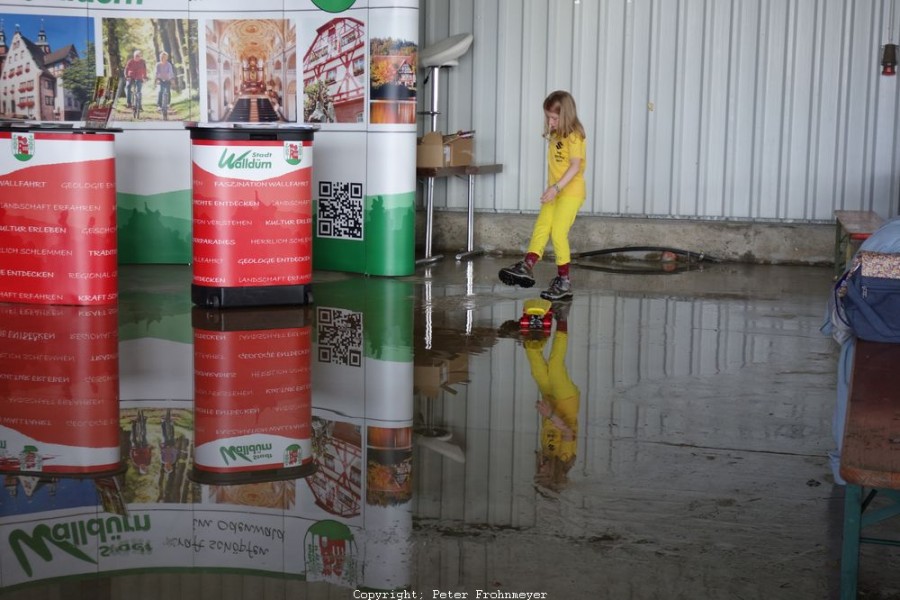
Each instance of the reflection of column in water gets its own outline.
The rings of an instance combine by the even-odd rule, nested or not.
[[[312,367],[313,392],[315,408],[329,413],[361,418],[375,418],[393,421],[408,419],[411,415],[413,359],[412,352],[414,287],[411,283],[389,279],[369,278],[318,283],[316,287],[316,331]]]
[[[471,260],[467,262],[466,277],[466,286],[467,284],[466,293],[467,297],[471,297],[474,296],[474,264]],[[468,306],[466,313],[466,334],[469,335],[472,333],[474,315],[472,306]]]
[[[432,287],[432,274],[430,268],[426,268],[424,275],[424,283],[425,297],[424,301],[425,319],[425,349],[429,350],[432,349],[433,308]]]
[[[409,585],[411,578],[411,543],[412,521],[411,503],[412,491],[412,434],[414,366],[411,354],[403,360],[368,361],[366,381],[378,383],[366,386],[366,495],[364,527],[365,568],[363,585],[377,589],[402,589]]]
[[[373,589],[393,590],[406,588],[411,583],[412,529],[412,426],[384,427],[377,425],[369,425],[366,458],[366,497],[364,538],[365,558],[364,585]]]
[[[0,306],[0,351],[3,355],[0,370],[4,384],[0,391],[0,413],[4,418],[4,424],[0,425],[0,471],[13,472],[22,471],[61,474],[108,474],[122,469],[119,435],[118,375],[118,310],[114,307],[86,307],[66,306],[36,307],[17,305]]]
[[[362,524],[355,538],[360,547],[364,567],[359,573],[359,585],[381,589],[400,589],[409,585],[411,532],[413,375],[413,312],[414,288],[410,283],[391,280],[366,279],[361,290],[359,281],[317,284],[316,341],[313,379],[316,415],[333,428],[330,435],[341,443],[343,448],[362,452],[356,463],[362,466],[361,480],[357,486],[345,484],[334,492],[336,496],[362,493],[362,520],[352,514],[338,515],[347,505],[337,502],[325,503],[321,506],[342,523]],[[315,480],[326,470],[339,467],[339,456],[328,456],[335,464],[322,467]],[[328,489],[324,480],[319,490]],[[345,451],[345,458],[355,458]]]
[[[311,396],[309,359],[311,343],[305,310],[293,307],[234,311],[195,309],[193,314],[195,378],[195,452],[193,477],[203,483],[236,483],[251,479],[257,481],[262,473],[275,478],[295,478],[307,476],[314,471],[311,435]]]

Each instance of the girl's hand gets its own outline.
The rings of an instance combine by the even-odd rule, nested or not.
[[[541,400],[536,402],[536,407],[541,416],[548,419],[553,412],[553,408],[549,403],[543,400]]]
[[[541,196],[541,204],[545,204],[552,201],[557,197],[558,193],[555,185],[552,185],[545,190]]]

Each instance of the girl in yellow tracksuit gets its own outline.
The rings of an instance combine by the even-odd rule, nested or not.
[[[573,465],[576,457],[578,426],[578,416],[580,405],[580,391],[570,378],[565,364],[568,337],[566,321],[557,321],[557,328],[553,336],[549,359],[544,359],[543,348],[543,340],[529,340],[525,342],[525,350],[533,376],[542,397],[535,405],[541,417],[540,444],[535,482],[551,489],[559,490],[567,480],[567,473]]]
[[[545,120],[544,135],[548,142],[548,186],[541,195],[541,208],[533,229],[532,236],[524,259],[500,271],[499,278],[506,285],[534,286],[533,268],[536,262],[542,258],[548,239],[552,242],[557,266],[557,274],[546,291],[541,292],[541,297],[553,301],[571,298],[573,294],[569,275],[570,249],[568,235],[578,212],[586,197],[586,186],[584,177],[586,158],[586,136],[584,128],[578,118],[574,99],[567,91],[553,91],[543,102]]]

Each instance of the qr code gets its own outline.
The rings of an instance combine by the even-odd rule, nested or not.
[[[358,367],[362,366],[362,338],[363,334],[362,325],[362,313],[340,309],[319,307],[317,313],[318,362]]]
[[[318,188],[317,211],[317,235],[321,238],[331,238],[359,240],[363,240],[363,183],[353,182],[320,181]]]

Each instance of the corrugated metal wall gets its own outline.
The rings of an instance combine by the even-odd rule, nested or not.
[[[439,127],[444,130],[475,129],[477,162],[502,162],[505,171],[500,176],[479,178],[476,190],[477,211],[536,211],[545,176],[541,102],[549,90],[566,89],[572,91],[589,136],[588,197],[581,214],[799,221],[831,220],[834,209],[873,209],[886,218],[898,213],[898,78],[880,76],[881,44],[900,43],[900,0],[420,0],[421,49],[455,33],[472,32],[475,43],[457,67],[441,71]],[[436,207],[464,208],[465,183],[453,180],[436,185]],[[423,109],[431,104],[430,85],[424,84],[419,95]]]

